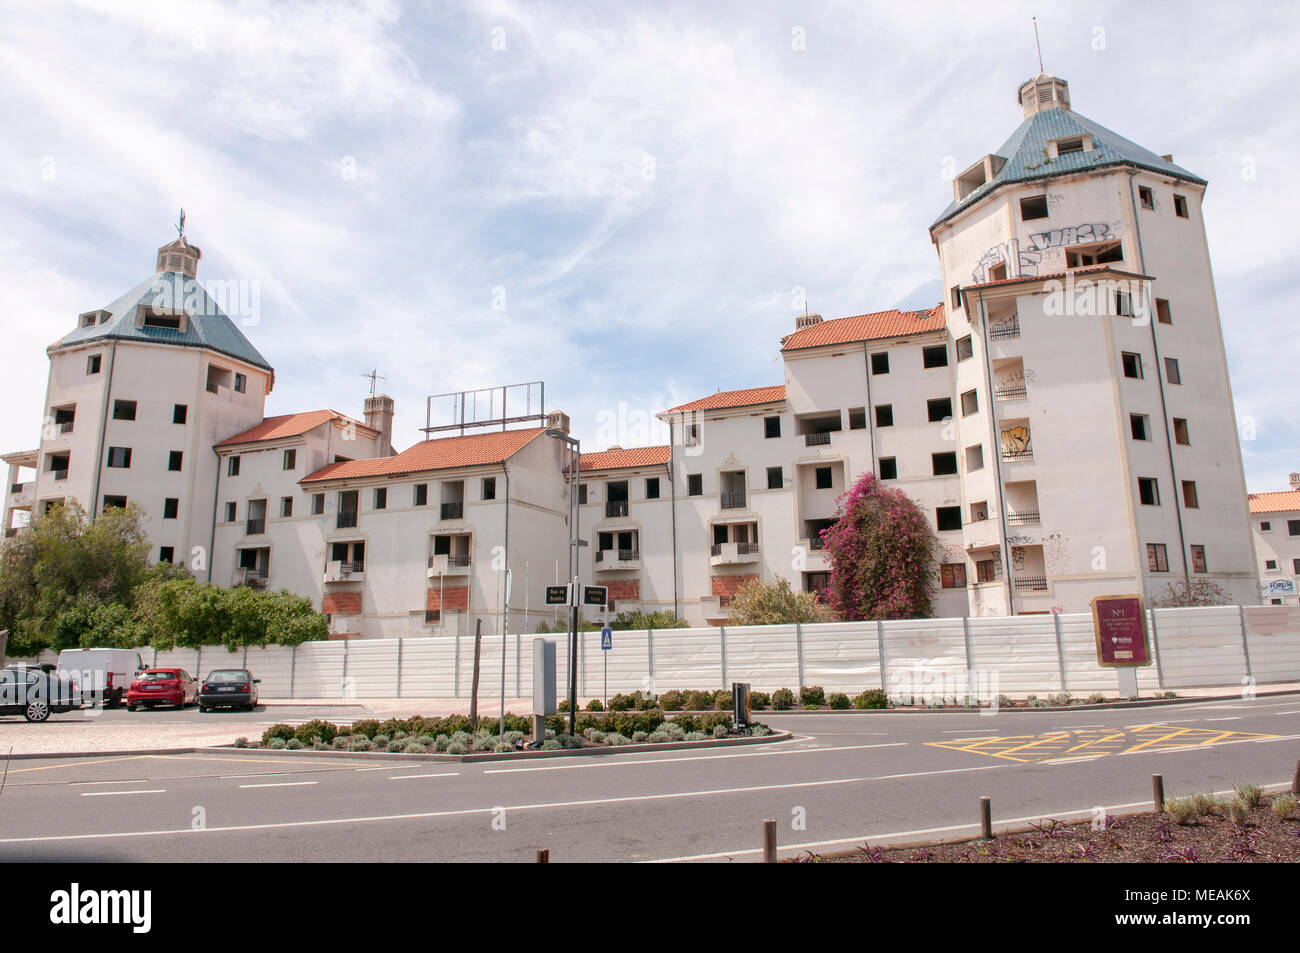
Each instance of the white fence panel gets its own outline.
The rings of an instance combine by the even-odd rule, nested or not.
[[[930,620],[887,621],[882,624],[885,650],[886,692],[892,697],[904,697],[963,694],[967,676],[966,643],[961,619],[934,619]]]
[[[298,647],[295,666],[294,695],[298,698],[343,698],[344,653],[349,647],[342,641],[304,643]]]
[[[1159,639],[1160,663],[1165,688],[1240,684],[1246,673],[1240,625],[1240,610],[1236,607],[1154,609],[1154,629]]]
[[[254,678],[258,679],[259,698],[272,699],[292,698],[290,693],[294,651],[293,647],[279,646],[249,647],[246,657],[246,663],[242,666],[250,670]]]
[[[1300,607],[1278,606],[1245,607],[1244,616],[1252,674],[1257,683],[1300,681]]]
[[[821,685],[827,693],[841,692],[854,696],[868,689],[881,688],[878,627],[872,623],[832,623],[803,625],[800,632],[803,656],[803,685]],[[800,688],[797,671],[798,661],[794,655],[794,626],[780,628],[789,633],[782,640],[781,647],[784,651],[781,660],[795,669],[793,678],[773,687],[788,687],[796,691]]]
[[[456,639],[435,636],[403,639],[402,651],[401,696],[408,698],[452,698],[455,693],[455,657]]]
[[[376,639],[371,640],[354,640],[348,645],[346,673],[346,696],[358,698],[395,698],[398,690],[398,639]]]
[[[151,648],[142,649],[139,653],[146,665],[156,668],[180,668],[198,678],[215,669],[225,667],[239,667],[239,655],[235,654],[233,662],[226,660],[230,653],[224,646],[206,646],[201,649],[189,648],[176,648],[171,650],[154,652]]]
[[[1051,615],[999,618],[972,618],[968,620],[973,666],[979,673],[977,687],[985,686],[994,694],[1009,693],[1043,692],[1051,688],[1060,689],[1061,676],[1054,619]]]
[[[674,688],[681,689],[716,690],[722,687],[720,632],[717,628],[657,629],[654,634],[654,690],[658,693]]]
[[[1101,693],[1114,698],[1118,688],[1118,676],[1115,670],[1098,666],[1096,643],[1091,613],[1060,614],[1066,674],[1067,691],[1076,697],[1084,694]],[[1137,678],[1140,693],[1149,694],[1159,690],[1159,673],[1154,660],[1155,650],[1153,644],[1153,661],[1151,665],[1137,668]]]
[[[720,687],[729,688],[732,682],[750,683],[752,690],[769,693],[783,687],[799,688],[799,668],[797,654],[797,634],[795,625],[725,627],[726,661],[726,683]],[[810,645],[808,633],[812,627],[804,626],[803,631],[805,658],[809,657]],[[681,688],[710,687],[682,685]]]

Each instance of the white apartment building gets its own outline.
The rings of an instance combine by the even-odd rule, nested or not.
[[[693,624],[724,622],[737,587],[753,577],[818,591],[830,578],[820,533],[836,518],[839,496],[868,471],[906,492],[929,518],[941,544],[934,610],[940,617],[1085,610],[1097,594],[1137,592],[1159,598],[1171,582],[1211,578],[1243,605],[1257,602],[1261,580],[1299,574],[1300,544],[1300,489],[1247,499],[1201,207],[1205,181],[1072,111],[1065,81],[1040,74],[1018,91],[1024,120],[1007,142],[955,178],[953,201],[931,226],[947,300],[929,310],[882,311],[831,320],[804,314],[780,344],[784,383],[714,394],[661,412],[669,445],[584,453],[578,474],[568,474],[567,418],[557,412],[426,439],[395,453],[392,398],[371,394],[361,421],[329,409],[265,418],[274,372],[196,279],[199,251],[182,238],[159,250],[155,274],[52,346],[47,414],[39,448],[3,456],[11,468],[3,526],[12,535],[31,511],[74,498],[93,512],[131,500],[144,506],[157,560],[185,560],[200,579],[301,593],[328,614],[339,638],[499,632],[531,630],[557,615],[544,606],[544,588],[569,574],[569,498],[576,480],[579,577],[609,589],[610,610],[670,610]]]
[[[1290,473],[1289,478],[1291,490],[1251,494],[1249,500],[1252,534],[1257,562],[1260,605],[1300,605],[1296,587],[1300,579],[1300,473]]]

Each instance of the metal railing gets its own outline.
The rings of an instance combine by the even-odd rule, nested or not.
[[[1014,588],[1018,590],[1044,591],[1048,588],[1047,581],[1045,576],[1023,576],[1021,577],[1016,577],[1013,582]]]
[[[1006,385],[995,388],[994,393],[995,399],[1001,401],[1023,399],[1027,398],[1027,390],[1025,385]]]
[[[65,434],[72,433],[74,429],[74,421],[70,420],[68,421],[63,421],[59,423],[59,430],[60,434]]]
[[[596,562],[601,563],[608,561],[613,562],[626,562],[635,561],[640,559],[639,549],[621,549],[615,550],[599,550],[596,555]]]
[[[59,481],[66,480],[68,477],[68,470],[66,469],[57,469],[52,471],[54,480]]]
[[[1033,460],[1033,448],[1017,449],[1001,449],[1001,458],[1005,460]]]
[[[608,518],[627,517],[628,513],[628,501],[624,500],[608,500],[605,505],[605,516]]]
[[[1008,514],[1007,521],[1009,525],[1021,525],[1036,524],[1040,523],[1040,512],[1036,509],[1031,510],[1026,510]]]
[[[988,335],[991,340],[1002,340],[1020,337],[1020,327],[1017,318],[1010,321],[1002,324],[994,325],[990,325]]]
[[[440,610],[430,610],[426,609],[424,613],[424,618],[425,624],[432,624],[440,621]]]
[[[246,522],[246,535],[259,535],[265,533],[265,518],[259,519],[248,519]]]
[[[722,509],[735,509],[744,508],[746,504],[746,494],[742,492],[722,493],[720,505]]]
[[[357,511],[340,511],[337,515],[336,528],[355,528],[358,524],[358,515]]]
[[[823,446],[831,444],[831,432],[818,432],[805,434],[805,445],[809,447],[816,446]]]
[[[463,502],[443,502],[440,507],[440,518],[443,520],[459,519],[463,517]]]

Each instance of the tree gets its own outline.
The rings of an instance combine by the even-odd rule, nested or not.
[[[1150,608],[1187,607],[1200,606],[1219,606],[1233,604],[1230,595],[1212,579],[1196,578],[1189,581],[1173,581],[1166,584],[1164,592],[1151,600],[1149,604]]]
[[[736,591],[729,605],[728,623],[736,625],[769,625],[795,623],[810,623],[831,621],[834,615],[820,602],[817,593],[794,591],[786,578],[782,577],[767,585],[756,578],[746,581]]]
[[[821,533],[833,571],[825,600],[845,620],[922,618],[933,615],[932,594],[937,574],[938,539],[919,507],[903,491],[883,485],[872,473],[865,474],[842,498],[837,521]]]

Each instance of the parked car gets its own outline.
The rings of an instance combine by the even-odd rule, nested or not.
[[[139,653],[133,650],[105,648],[67,649],[60,652],[57,667],[59,676],[70,680],[80,693],[84,703],[93,704],[101,700],[106,707],[113,707],[122,702],[135,675],[145,669]]]
[[[33,668],[21,666],[11,666],[0,669],[0,714],[21,714],[30,722],[43,722],[48,719],[50,714],[74,710],[80,707],[80,700],[75,687],[70,680]]]
[[[254,678],[249,670],[243,669],[212,670],[202,681],[198,697],[199,708],[201,712],[217,707],[245,707],[250,710],[256,707],[258,699],[258,686],[260,679]]]
[[[170,668],[152,668],[139,673],[131,683],[126,696],[128,710],[134,711],[146,705],[152,707],[161,704],[168,704],[182,709],[198,701],[198,689],[196,681],[185,670]]]

